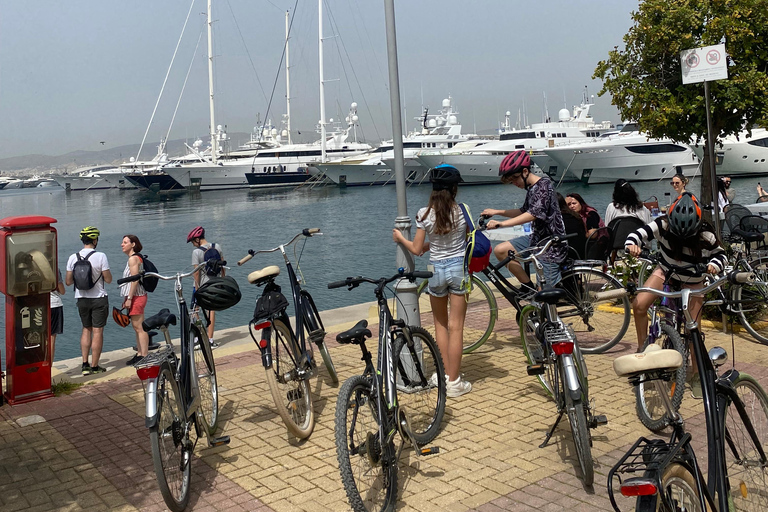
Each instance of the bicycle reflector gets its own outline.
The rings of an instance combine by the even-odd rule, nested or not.
[[[648,496],[657,494],[658,490],[654,480],[647,478],[637,477],[635,478],[630,478],[624,481],[621,485],[621,494],[626,497]]]
[[[157,378],[160,372],[160,365],[156,366],[152,366],[137,368],[137,374],[139,378],[143,381],[145,380]]]
[[[574,345],[574,341],[558,341],[551,344],[553,352],[558,356],[569,354],[573,354]]]

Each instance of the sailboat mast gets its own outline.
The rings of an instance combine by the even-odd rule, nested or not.
[[[214,111],[213,69],[212,31],[212,0],[208,0],[207,7],[207,26],[208,31],[207,35],[208,39],[208,65],[210,109],[210,128],[211,140],[212,162],[216,164],[218,149]]]
[[[291,144],[291,127],[290,122],[291,118],[290,103],[290,85],[289,68],[290,70],[289,61],[289,11],[286,11],[285,23],[286,37],[286,45],[285,49],[286,61],[286,104],[287,102],[286,111],[286,129],[288,133],[288,144]]]
[[[325,115],[324,83],[323,62],[323,13],[322,4],[323,0],[318,0],[319,14],[319,74],[320,96],[320,117],[321,139],[321,161],[326,162],[326,138]]]

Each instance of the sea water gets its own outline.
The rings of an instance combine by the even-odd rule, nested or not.
[[[361,286],[351,291],[344,289],[327,290],[328,282],[359,275],[375,278],[392,275],[396,270],[395,244],[392,240],[392,231],[397,214],[396,189],[392,185],[341,188],[333,187],[286,189],[271,191],[232,190],[163,197],[143,192],[110,190],[65,192],[40,189],[0,192],[0,218],[19,215],[45,215],[57,219],[58,241],[58,262],[63,275],[68,257],[82,247],[78,233],[83,227],[93,225],[101,230],[98,250],[106,252],[114,281],[106,287],[111,307],[121,307],[121,299],[116,282],[122,275],[127,259],[119,247],[125,234],[136,234],[144,246],[143,251],[165,275],[190,269],[192,246],[186,243],[186,235],[194,226],[203,225],[207,240],[220,245],[231,269],[226,272],[238,281],[243,295],[241,302],[231,309],[216,313],[216,329],[245,325],[250,321],[261,289],[247,283],[247,275],[266,266],[277,265],[282,270],[277,282],[287,291],[287,279],[283,260],[279,253],[258,255],[240,268],[235,263],[251,249],[269,249],[288,241],[304,228],[321,228],[323,236],[313,237],[287,253],[293,263],[301,256],[300,274],[321,311],[375,300],[372,286]],[[510,185],[461,186],[457,199],[468,204],[475,220],[484,208],[504,209],[523,204],[525,191]],[[57,337],[55,359],[60,360],[79,356],[80,322],[71,285],[64,296],[64,333]],[[562,183],[558,189],[562,194],[578,191],[602,216],[612,195],[613,185],[583,185],[579,183]],[[120,328],[110,317],[104,331],[104,351],[135,346],[135,334],[131,327]],[[154,293],[149,294],[146,316],[150,316],[164,307],[176,312],[172,281],[161,281]],[[408,213],[412,220],[419,208],[426,206],[431,188],[425,185],[407,188]],[[664,192],[672,191],[668,180],[634,184],[642,200],[655,194],[664,205]],[[739,202],[753,203],[755,179],[741,179],[732,181]],[[0,300],[0,331],[4,340],[5,305]],[[191,298],[193,281],[189,278],[183,281],[185,297]],[[418,268],[426,269],[427,257],[416,258]],[[173,336],[178,336],[178,326],[171,329]],[[5,357],[5,342],[0,348]]]

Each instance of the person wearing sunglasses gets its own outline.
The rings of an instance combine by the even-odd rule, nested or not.
[[[722,179],[724,183],[726,191],[727,198],[730,204],[735,201],[735,189],[731,188],[731,176],[723,176]]]
[[[687,192],[685,188],[689,182],[688,178],[681,174],[676,174],[671,180],[671,185],[677,194],[678,199],[683,193]]]

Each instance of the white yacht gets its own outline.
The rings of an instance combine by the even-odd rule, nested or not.
[[[60,186],[69,191],[78,191],[108,189],[116,188],[123,189],[137,188],[125,179],[124,172],[119,166],[111,165],[99,165],[95,166],[89,166],[76,169],[72,174],[51,176]]]
[[[19,189],[23,188],[24,180],[19,178],[13,177],[0,176],[0,190],[6,190]]]
[[[605,183],[613,183],[621,177],[629,181],[644,181],[657,180],[680,173],[690,176],[696,175],[700,163],[698,158],[688,145],[674,142],[670,139],[653,139],[638,130],[636,123],[629,123],[618,133],[592,141],[553,147],[543,149],[544,153],[578,180],[586,184]]]
[[[442,164],[448,164],[457,167],[466,183],[499,183],[498,168],[504,157],[511,152],[522,149],[535,154],[545,148],[576,141],[591,139],[614,129],[610,122],[595,123],[589,112],[591,105],[585,97],[581,104],[573,107],[573,116],[568,109],[564,108],[559,111],[557,122],[546,121],[521,128],[510,128],[509,120],[510,112],[506,112],[504,126],[497,141],[491,142],[465,150],[454,149],[440,152],[422,151],[417,158],[427,169]],[[544,161],[538,166],[553,179],[560,179],[564,169],[553,162]]]
[[[749,137],[745,130],[736,135],[731,135],[723,138],[716,146],[716,166],[718,175],[730,175],[734,177],[768,175],[768,130],[761,128],[754,128]],[[703,160],[704,144],[695,144],[690,146],[699,158]]]

